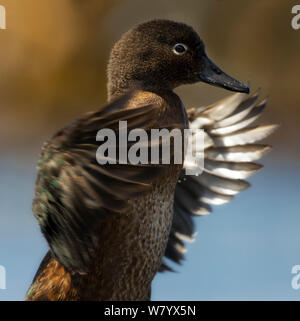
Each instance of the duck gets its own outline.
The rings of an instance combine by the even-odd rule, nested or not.
[[[251,94],[248,86],[225,73],[207,56],[204,43],[195,30],[187,24],[163,19],[156,19],[136,25],[124,34],[112,48],[107,68],[108,82],[108,101],[105,106],[85,114],[54,134],[43,146],[37,168],[37,175],[33,205],[33,212],[50,249],[42,261],[25,297],[26,301],[146,301],[151,299],[151,285],[156,273],[173,270],[168,262],[179,263],[183,260],[187,242],[193,240],[195,232],[194,218],[209,214],[212,210],[212,206],[224,204],[250,185],[246,179],[263,166],[255,162],[269,150],[270,146],[257,143],[276,130],[276,125],[249,126],[260,116],[268,100],[258,101],[259,91]],[[96,134],[102,129],[110,129],[118,136],[119,121],[126,121],[128,130],[139,128],[148,132],[153,129],[201,129],[204,134],[204,158],[203,169],[200,175],[186,175],[186,169],[192,165],[184,160],[180,163],[158,164],[123,163],[119,161],[112,164],[97,161],[96,155],[99,145]],[[179,86],[200,82],[236,92],[208,106],[186,109],[180,98],[173,90]],[[116,148],[122,147],[117,139]]]

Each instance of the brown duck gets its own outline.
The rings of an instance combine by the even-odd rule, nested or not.
[[[44,144],[39,162],[33,210],[50,248],[39,268],[25,300],[149,300],[151,296],[151,283],[157,271],[170,270],[164,258],[180,263],[184,252],[184,241],[192,239],[194,233],[193,216],[209,214],[212,205],[218,205],[231,200],[235,194],[250,186],[244,179],[258,170],[261,166],[251,162],[261,157],[268,150],[268,146],[254,144],[274,131],[275,125],[248,127],[260,115],[267,101],[257,103],[258,93],[248,96],[249,90],[247,86],[226,74],[207,57],[203,42],[192,28],[184,24],[166,20],[155,20],[138,25],[124,34],[112,50],[108,66],[108,105],[95,112],[88,113],[61,130]],[[119,120],[126,120],[128,129],[141,128],[147,131],[154,128],[203,128],[205,132],[205,156],[203,173],[198,176],[185,176],[185,169],[190,164],[120,164],[99,164],[96,159],[96,151],[100,144],[96,139],[97,132],[105,127],[111,129],[118,135]],[[207,107],[186,110],[180,99],[173,91],[174,87],[200,81],[233,91],[240,92]]]

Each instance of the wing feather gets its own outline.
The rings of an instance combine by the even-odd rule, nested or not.
[[[195,108],[188,111],[188,115],[191,129],[204,129],[204,168],[202,174],[197,176],[186,176],[184,169],[176,187],[174,203],[174,219],[171,231],[171,236],[166,247],[166,257],[175,263],[179,263],[184,257],[184,249],[181,241],[191,241],[195,232],[193,221],[193,215],[208,215],[211,211],[211,205],[220,205],[228,202],[233,199],[235,195],[249,187],[249,183],[245,180],[259,170],[263,166],[254,162],[262,157],[269,150],[270,146],[256,143],[272,134],[278,125],[271,125],[248,127],[259,118],[267,103],[266,99],[258,103],[260,90],[249,96],[240,93],[234,94],[207,107]],[[160,271],[172,270],[164,260]],[[189,160],[185,159],[184,168],[189,166]]]
[[[128,205],[128,200],[152,189],[152,183],[164,173],[166,166],[149,164],[141,165],[119,164],[118,159],[115,164],[98,165],[96,158],[96,151],[101,143],[96,141],[97,132],[103,128],[110,128],[115,132],[118,140],[119,120],[127,120],[128,130],[138,127],[149,131],[157,120],[161,106],[157,104],[149,104],[131,109],[123,109],[130,100],[131,94],[127,94],[98,111],[86,114],[58,132],[49,142],[44,145],[38,167],[38,174],[33,205],[33,211],[38,220],[42,231],[54,255],[65,268],[72,272],[85,273],[98,245],[97,231],[108,215],[124,212]]]

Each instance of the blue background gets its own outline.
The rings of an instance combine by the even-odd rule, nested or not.
[[[251,179],[253,186],[236,197],[232,202],[215,208],[211,215],[196,219],[198,232],[195,243],[188,244],[186,259],[182,266],[174,266],[177,272],[158,274],[153,283],[153,300],[299,300],[300,292],[291,287],[292,276],[291,271],[293,265],[300,264],[300,246],[299,185],[300,175],[299,166],[290,167],[286,170],[271,164],[272,152],[264,160],[266,167]],[[0,227],[0,241],[1,265],[5,266],[7,275],[7,290],[0,290],[0,300],[22,300],[40,262],[47,249],[46,243],[42,237],[31,212],[31,201],[35,176],[34,165],[27,166],[11,160],[2,160],[0,176],[1,213],[7,213]]]

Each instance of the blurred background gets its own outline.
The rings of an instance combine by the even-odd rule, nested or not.
[[[171,0],[29,0],[1,0],[0,4],[6,7],[7,21],[7,30],[0,30],[0,207],[0,265],[5,266],[7,275],[7,290],[0,290],[0,300],[23,300],[26,291],[47,249],[31,210],[36,172],[35,168],[41,145],[54,132],[82,113],[95,109],[106,102],[106,65],[110,50],[115,41],[133,25],[154,18],[166,18],[184,22],[193,26],[205,42],[209,57],[231,75],[244,82],[251,81],[252,90],[262,86],[262,97],[270,96],[268,107],[264,113],[261,123],[280,123],[280,129],[266,141],[275,148],[261,161],[266,167],[250,179],[252,187],[239,195],[230,203],[214,209],[211,215],[197,219],[198,234],[194,243],[188,245],[185,264],[175,267],[178,273],[166,273],[156,276],[153,285],[153,300],[300,300],[300,292],[291,287],[292,267],[300,263],[300,129],[300,90],[299,86],[300,64],[300,32],[291,28],[291,9],[298,1],[264,0],[200,0],[175,1]],[[186,107],[194,107],[211,103],[229,94],[224,90],[199,83],[177,89]]]

